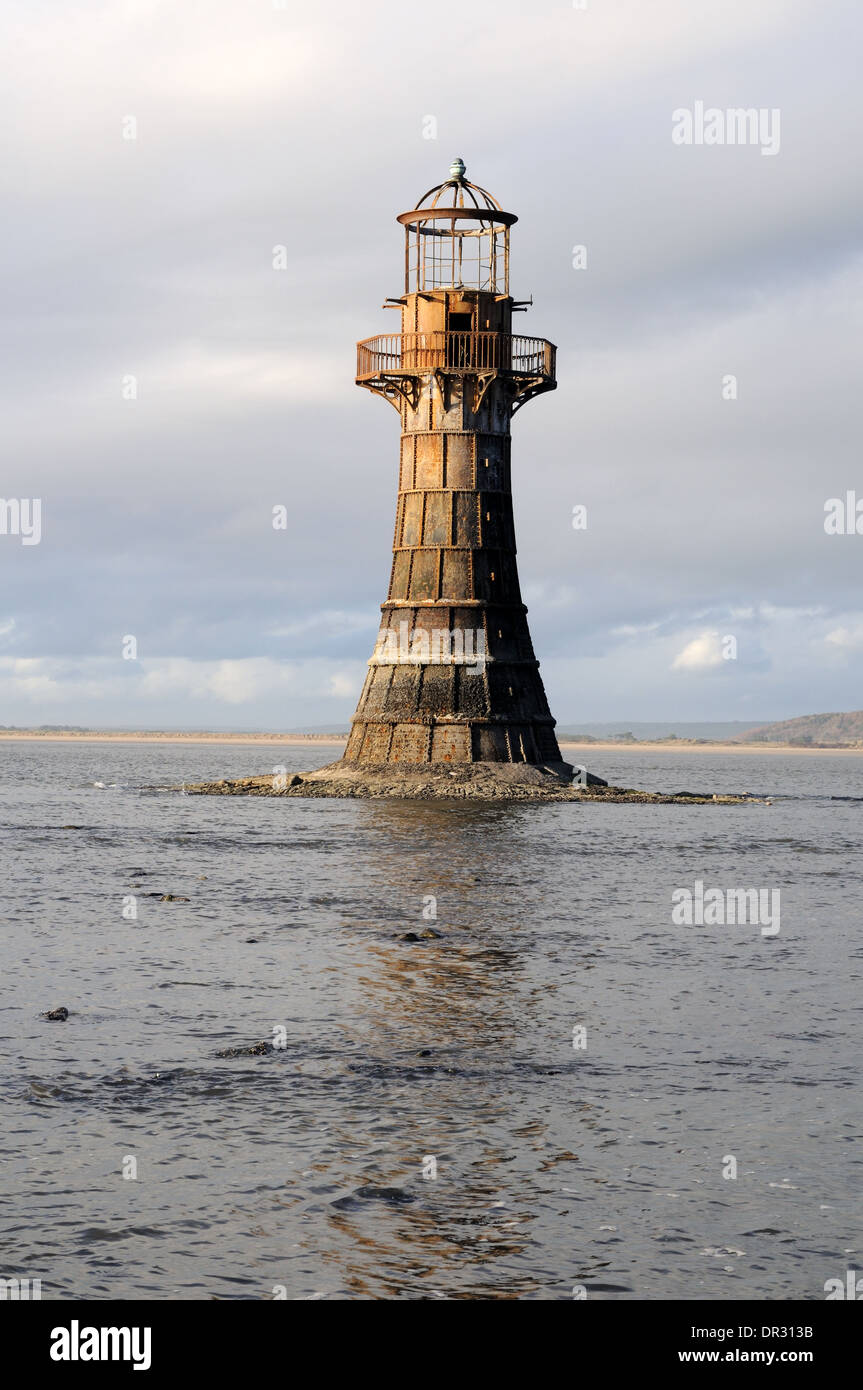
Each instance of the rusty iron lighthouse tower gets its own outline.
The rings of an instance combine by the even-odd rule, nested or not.
[[[510,227],[518,220],[489,193],[468,181],[460,158],[451,165],[448,178],[397,219],[405,231],[404,293],[390,302],[401,305],[401,331],[358,343],[357,383],[391,402],[401,419],[401,452],[392,565],[380,632],[341,764],[360,773],[375,766],[534,764],[566,775],[529,631],[518,580],[511,491],[511,417],[534,396],[555,389],[555,345],[543,339],[512,334],[512,313],[519,308],[509,291]]]

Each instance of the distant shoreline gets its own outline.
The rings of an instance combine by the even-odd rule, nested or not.
[[[276,745],[316,747],[345,746],[346,736],[293,734],[182,732],[130,731],[43,732],[36,730],[0,730],[0,742],[81,743],[144,743],[155,744],[174,743],[216,745]],[[826,755],[863,756],[863,747],[811,747],[773,743],[687,742],[683,740],[661,741],[599,741],[583,743],[560,739],[560,749],[578,749],[588,753],[640,751],[681,753]]]
[[[0,730],[0,741],[71,742],[233,744],[278,744],[320,746],[346,744],[346,736],[332,735],[260,734],[192,732],[126,731],[46,732],[35,730]]]

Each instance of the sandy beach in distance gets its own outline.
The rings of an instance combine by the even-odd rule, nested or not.
[[[0,741],[148,743],[179,743],[322,746],[344,746],[345,736],[322,735],[148,731],[140,732],[125,731],[43,732],[36,730],[0,730]],[[770,743],[692,743],[679,740],[668,742],[645,741],[623,742],[610,741],[581,743],[560,739],[561,749],[597,752],[633,750],[680,753],[753,754],[789,754],[807,756],[830,755],[863,756],[863,747],[849,748],[829,748]]]

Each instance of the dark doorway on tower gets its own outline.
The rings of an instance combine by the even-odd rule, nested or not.
[[[448,349],[447,356],[447,365],[456,368],[469,366],[470,360],[470,338],[473,322],[473,316],[471,312],[449,312],[447,318],[448,329],[447,340]]]

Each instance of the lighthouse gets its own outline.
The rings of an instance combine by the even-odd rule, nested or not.
[[[510,297],[510,230],[517,220],[488,191],[468,181],[463,160],[456,159],[447,178],[396,219],[404,230],[404,293],[388,301],[401,309],[401,332],[366,339],[357,344],[357,384],[387,401],[400,415],[400,450],[392,564],[379,632],[342,761],[346,770],[445,768],[509,764],[538,765],[564,778],[572,771],[562,762],[519,587],[511,489],[511,420],[532,398],[556,388],[554,343],[512,333],[512,314],[527,307]]]

